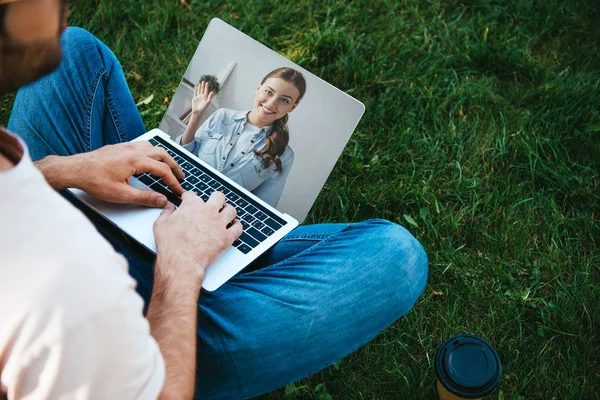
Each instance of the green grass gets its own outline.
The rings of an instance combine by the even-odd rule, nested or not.
[[[432,363],[437,346],[454,333],[475,333],[489,340],[500,353],[505,373],[496,399],[600,399],[600,199],[598,171],[600,160],[600,2],[551,0],[510,2],[487,0],[440,1],[310,1],[284,2],[266,1],[190,2],[191,11],[176,1],[101,1],[73,1],[71,23],[87,28],[107,43],[120,58],[136,101],[153,94],[155,101],[141,108],[147,128],[156,126],[164,110],[162,99],[171,97],[209,20],[217,16],[366,103],[367,111],[308,217],[308,222],[355,221],[381,216],[404,225],[422,242],[430,258],[430,282],[413,310],[367,345],[326,370],[263,398],[334,399],[431,399],[434,395],[435,374]],[[0,99],[0,121],[7,121],[12,97]]]

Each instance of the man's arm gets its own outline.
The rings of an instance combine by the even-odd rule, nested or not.
[[[61,190],[71,187],[75,184],[77,175],[79,174],[82,168],[81,159],[75,155],[76,156],[58,156],[50,155],[34,163],[39,170],[41,171],[49,185],[56,190]]]
[[[196,346],[198,301],[202,279],[193,279],[189,281],[167,276],[160,272],[169,266],[181,269],[167,260],[157,259],[151,301],[148,309],[147,318],[151,327],[151,334],[157,342],[165,361],[166,371],[165,383],[161,392],[160,399],[191,399],[194,395],[196,371]]]
[[[164,209],[154,226],[157,249],[153,291],[147,315],[152,335],[158,344],[166,364],[166,378],[160,398],[186,399],[193,397],[195,386],[196,362],[197,305],[205,270],[242,232],[241,223],[235,219],[236,212],[233,207],[225,203],[225,196],[219,192],[214,192],[206,203],[193,192],[184,192],[181,205],[177,210],[171,203]],[[227,227],[233,221],[232,226]]]
[[[168,201],[165,196],[157,192],[135,188],[129,185],[131,175],[147,172],[160,177],[175,193],[181,195],[183,190],[179,182],[184,179],[183,173],[177,164],[164,149],[155,147],[146,141],[136,142],[105,146],[97,150],[86,153],[82,153],[71,156],[48,156],[35,163],[50,185],[57,190],[69,188],[78,188],[101,200],[117,203],[134,203],[151,207],[164,207]]]

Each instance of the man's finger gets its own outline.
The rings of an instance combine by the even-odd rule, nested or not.
[[[161,178],[166,185],[170,187],[173,192],[180,195],[183,193],[183,189],[168,164],[161,162],[149,157],[145,158],[143,163],[140,167],[137,173],[141,173],[148,172],[152,174]]]
[[[171,169],[174,175],[181,181],[185,180],[185,176],[179,165],[177,163],[167,152],[166,150],[162,148],[154,147],[152,151],[148,153],[148,157],[152,158],[159,161],[166,163]]]
[[[166,206],[168,202],[166,197],[159,193],[152,190],[148,190],[136,188],[128,185],[123,185],[121,191],[122,189],[122,193],[121,200],[125,203],[131,203],[149,207],[158,208],[162,208]]]
[[[235,217],[236,217],[237,213],[236,209],[232,206],[228,204],[225,204],[220,212],[223,220],[227,223],[231,222]]]
[[[222,192],[214,191],[206,202],[207,205],[211,205],[219,210],[222,208],[225,202],[225,196]]]
[[[196,198],[198,197],[196,193],[192,191],[184,191],[181,197],[184,202],[189,198]]]
[[[243,231],[243,227],[241,223],[238,219],[235,219],[232,224],[228,229],[229,232],[233,241],[236,239],[240,237]]]
[[[164,208],[155,222],[155,224],[157,223],[161,223],[173,213],[176,209],[176,207],[171,203],[167,203],[167,204]]]
[[[213,94],[215,93],[211,92],[210,93],[208,96],[207,102],[210,103],[212,100]]]

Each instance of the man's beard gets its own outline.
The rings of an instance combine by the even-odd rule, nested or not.
[[[14,42],[11,38],[5,36],[0,38],[0,93],[13,91],[51,72],[59,66],[62,58],[62,50],[60,36],[51,40],[40,42],[36,42],[26,45]]]

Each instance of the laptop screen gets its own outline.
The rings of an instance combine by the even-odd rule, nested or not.
[[[212,19],[158,127],[174,139],[181,138],[190,126],[186,138],[192,137],[186,148],[281,212],[303,221],[317,197],[364,112],[363,104],[281,55],[220,20]],[[209,88],[213,93],[210,103],[202,113],[191,113],[194,90],[200,81],[211,82]],[[301,62],[302,50],[291,44],[284,52]]]

